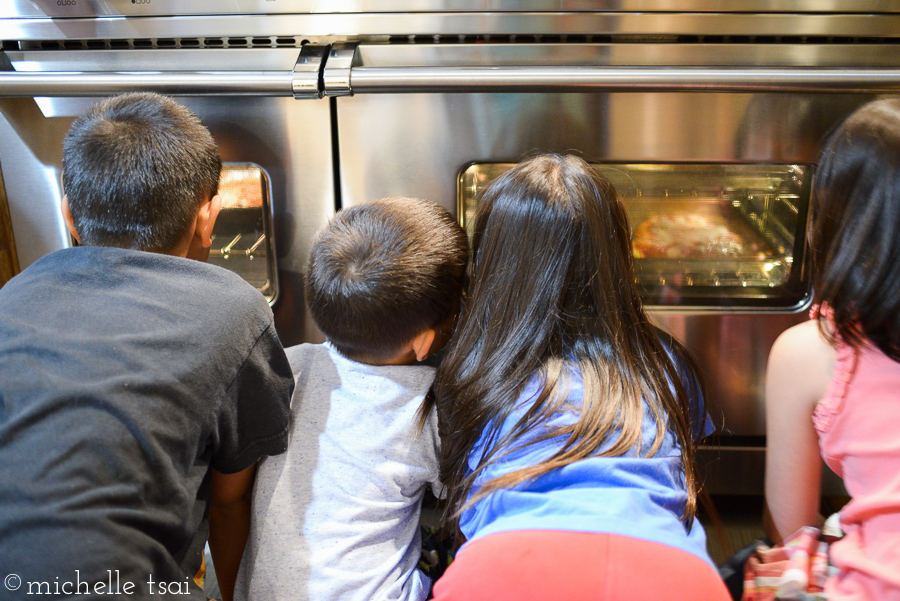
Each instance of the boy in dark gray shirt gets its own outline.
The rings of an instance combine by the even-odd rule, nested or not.
[[[170,99],[149,93],[106,99],[74,123],[65,140],[62,212],[69,230],[82,245],[46,255],[0,288],[0,565],[9,577],[3,599],[58,598],[207,599],[193,577],[200,571],[207,532],[226,600],[230,594],[249,523],[249,494],[258,458],[285,450],[293,378],[264,297],[233,272],[201,262],[208,256],[212,228],[221,205],[216,193],[221,164],[215,142],[194,114]]]

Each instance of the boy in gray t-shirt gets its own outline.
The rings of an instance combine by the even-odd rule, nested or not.
[[[324,345],[303,344],[286,350],[297,382],[292,402],[292,431],[287,453],[266,460],[259,468],[254,494],[251,530],[238,578],[236,599],[276,601],[327,600],[424,600],[429,593],[429,579],[416,568],[420,553],[419,515],[426,482],[439,487],[439,440],[435,413],[423,417],[421,429],[418,411],[433,379],[434,368],[416,364],[444,346],[457,313],[468,259],[466,234],[446,210],[428,201],[391,197],[342,210],[315,239],[309,262],[306,296],[314,320],[329,340]]]

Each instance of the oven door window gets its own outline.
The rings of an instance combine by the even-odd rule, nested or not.
[[[270,304],[274,303],[278,291],[272,231],[272,211],[270,199],[270,187],[268,175],[260,166],[249,163],[224,163],[218,190],[222,201],[222,207],[213,229],[213,240],[208,262],[228,269],[238,274],[258,289],[266,297]]]
[[[685,164],[594,164],[593,166],[613,183],[625,206],[630,224],[637,282],[648,307],[692,309],[800,310],[808,304],[811,291],[805,266],[807,217],[812,169],[809,165]],[[513,163],[481,163],[470,165],[460,173],[458,181],[458,213],[462,224],[470,233],[482,190],[494,179],[511,167]]]

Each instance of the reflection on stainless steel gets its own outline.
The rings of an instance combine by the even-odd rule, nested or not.
[[[710,56],[716,56],[713,72],[725,67],[761,67],[791,69],[821,68],[828,67],[843,72],[855,68],[897,68],[897,60],[892,43],[876,43],[868,39],[830,43],[813,40],[803,43],[789,39],[777,44],[770,43],[748,44],[717,37],[692,44],[689,39],[674,39],[659,44],[602,42],[600,37],[591,42],[563,43],[542,37],[539,41],[516,36],[515,41],[496,42],[447,40],[425,44],[405,44],[361,43],[356,46],[356,67],[376,69],[395,69],[409,67],[448,68],[479,67],[613,67],[661,66],[670,67],[710,67]]]

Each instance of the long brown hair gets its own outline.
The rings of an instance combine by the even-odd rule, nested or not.
[[[423,409],[437,405],[441,442],[441,473],[449,492],[445,520],[455,526],[464,507],[494,491],[522,483],[589,456],[620,456],[640,448],[644,403],[657,423],[656,438],[641,452],[651,457],[659,448],[667,428],[674,432],[681,447],[689,501],[682,519],[691,520],[696,511],[695,442],[691,433],[689,400],[675,366],[656,329],[646,318],[635,283],[629,230],[625,211],[612,185],[583,160],[575,156],[546,154],[522,162],[493,182],[484,193],[476,216],[467,300],[436,376],[432,394]],[[566,443],[547,461],[488,481],[469,499],[474,480],[488,466],[521,447],[563,435]],[[574,425],[551,429],[534,436],[555,412],[565,410],[572,366],[581,373],[584,395]],[[527,381],[539,376],[542,392],[506,436],[498,430],[512,412]],[[473,473],[469,473],[469,456],[482,433],[489,444]]]
[[[900,229],[900,98],[885,98],[866,104],[847,119],[826,143],[817,171],[814,185],[810,231],[813,283],[817,302],[829,309],[820,313],[820,329],[829,339],[834,336],[851,345],[858,346],[870,341],[893,360],[900,361],[900,240],[897,234]]]

